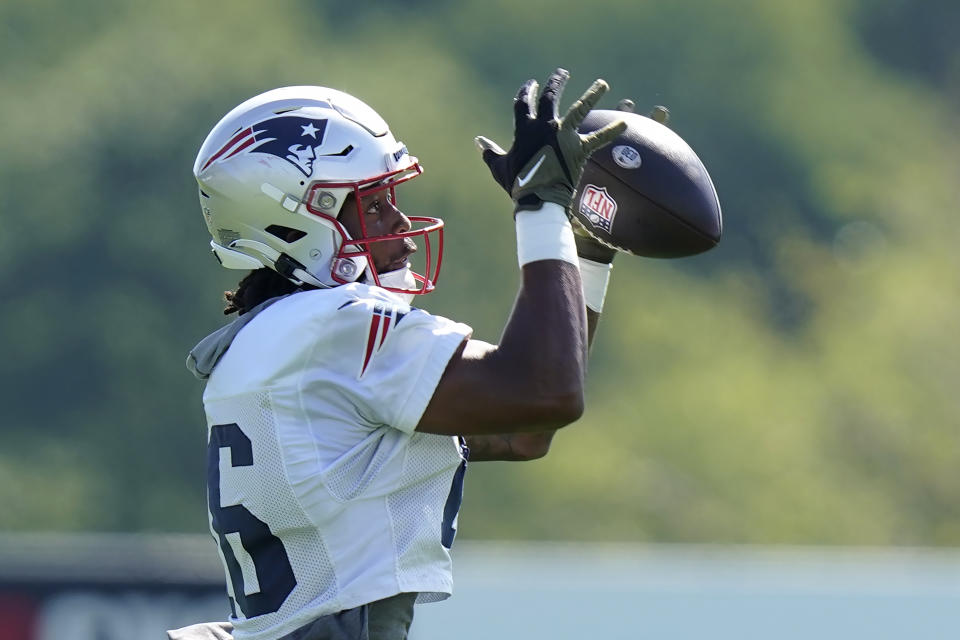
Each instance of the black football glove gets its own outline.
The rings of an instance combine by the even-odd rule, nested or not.
[[[480,135],[475,140],[494,178],[507,192],[515,202],[515,210],[538,210],[544,202],[552,202],[569,209],[586,160],[596,150],[607,144],[624,131],[627,125],[620,120],[587,135],[581,135],[577,129],[583,119],[608,89],[606,82],[598,79],[570,108],[561,120],[558,116],[558,102],[570,74],[564,69],[557,69],[548,79],[542,93],[537,97],[539,86],[535,80],[528,80],[520,89],[514,103],[515,121],[514,141],[509,151],[505,152],[494,142]]]

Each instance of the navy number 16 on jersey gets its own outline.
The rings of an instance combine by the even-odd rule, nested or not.
[[[208,483],[208,503],[212,520],[212,527],[218,536],[220,548],[227,565],[235,601],[246,618],[276,612],[296,586],[296,580],[286,551],[280,539],[273,534],[267,525],[241,504],[221,506],[220,448],[230,449],[232,467],[252,466],[253,462],[252,443],[236,423],[211,426],[207,463]],[[259,590],[254,593],[246,594],[243,571],[228,537],[238,533],[240,544],[253,561]]]

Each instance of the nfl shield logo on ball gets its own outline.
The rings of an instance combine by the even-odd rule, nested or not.
[[[612,148],[612,156],[617,165],[625,169],[635,169],[641,166],[642,160],[639,151],[630,146],[624,145],[619,145]]]
[[[608,193],[606,188],[593,185],[587,185],[580,200],[580,212],[596,227],[609,233],[611,229],[613,220],[617,210],[617,203]]]

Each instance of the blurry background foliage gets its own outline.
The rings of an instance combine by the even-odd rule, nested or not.
[[[644,112],[656,103],[670,106],[673,128],[698,151],[717,184],[725,216],[725,237],[716,251],[681,261],[619,257],[592,361],[587,415],[560,433],[548,458],[527,465],[473,464],[460,524],[465,538],[928,545],[960,545],[960,356],[960,259],[956,250],[960,77],[960,5],[950,0],[662,1],[612,0],[558,4],[539,0],[466,2],[249,2],[5,0],[0,6],[0,337],[0,530],[202,531],[206,528],[201,386],[182,366],[188,348],[222,323],[220,294],[243,274],[219,269],[210,255],[190,167],[211,125],[242,99],[278,85],[319,83],[349,91],[376,107],[427,168],[424,176],[401,190],[405,210],[447,219],[447,254],[438,291],[420,303],[431,311],[472,323],[479,338],[496,341],[518,283],[509,205],[475,151],[471,138],[480,133],[509,144],[512,94],[527,77],[543,78],[558,64],[573,71],[565,105],[597,76],[614,87],[603,107],[630,96]]]

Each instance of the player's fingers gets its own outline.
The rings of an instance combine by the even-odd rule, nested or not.
[[[668,107],[660,105],[656,105],[651,111],[648,117],[663,125],[668,125],[670,116]]]
[[[597,79],[587,90],[569,109],[563,120],[563,126],[576,129],[586,116],[599,100],[609,89],[609,85],[602,79]]]
[[[565,86],[569,78],[569,71],[558,67],[550,76],[547,81],[538,103],[537,117],[542,120],[555,119],[559,118],[558,109],[558,105]]]
[[[520,88],[514,102],[515,122],[518,123],[526,119],[535,117],[534,106],[534,100],[539,87],[538,81],[531,79],[525,82]]]
[[[498,155],[503,155],[505,152],[497,143],[483,136],[476,136],[474,140],[477,147],[484,155],[485,161],[488,153]]]
[[[584,152],[588,155],[611,142],[627,130],[627,125],[625,121],[619,120],[589,134],[582,136],[583,148]]]
[[[476,136],[475,143],[482,153],[482,159],[488,167],[495,180],[509,192],[510,185],[506,175],[508,170],[505,153],[501,147],[491,140],[483,136]]]

